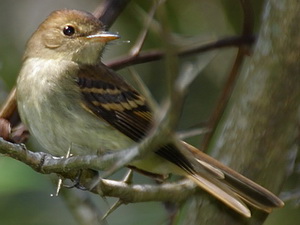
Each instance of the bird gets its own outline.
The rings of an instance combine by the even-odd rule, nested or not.
[[[27,127],[32,135],[46,151],[56,156],[65,156],[70,146],[72,155],[104,154],[114,151],[119,151],[141,142],[149,133],[154,123],[154,115],[145,97],[141,94],[114,71],[101,62],[103,52],[108,42],[118,39],[120,35],[106,31],[105,25],[90,13],[78,10],[64,9],[52,12],[39,26],[27,42],[22,65],[17,81],[16,92],[18,110],[22,121]],[[156,174],[176,174],[186,177],[210,194],[238,213],[246,217],[251,217],[251,212],[247,204],[269,213],[275,208],[285,205],[276,195],[189,144],[182,141],[182,149],[178,149],[174,143],[168,143],[156,149],[143,157],[130,162],[127,166],[138,170]]]

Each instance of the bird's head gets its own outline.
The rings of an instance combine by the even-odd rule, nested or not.
[[[107,42],[117,39],[119,35],[107,32],[103,24],[91,14],[86,12],[74,10],[60,10],[52,12],[33,34],[31,38],[29,39],[24,57],[27,58],[36,57],[52,59],[70,60],[77,63],[88,64],[97,64],[104,48]]]

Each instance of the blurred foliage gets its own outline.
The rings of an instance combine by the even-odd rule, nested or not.
[[[35,172],[28,167],[14,160],[0,156],[0,224],[10,225],[14,224],[27,225],[37,225],[76,224],[61,199],[49,196],[56,189],[46,175],[41,175]],[[0,101],[3,100],[3,95],[13,86],[21,64],[22,53],[26,42],[30,35],[52,10],[63,8],[70,8],[84,10],[92,12],[100,2],[95,0],[82,1],[78,0],[26,0],[22,1],[10,0],[1,0],[0,6]],[[208,1],[194,0],[185,1],[179,0],[173,0],[166,3],[167,16],[169,20],[170,27],[177,42],[182,46],[199,43],[240,33],[242,21],[242,15],[238,1],[228,0],[219,1],[215,0]],[[207,120],[215,104],[234,58],[235,49],[222,49],[218,54],[192,85],[187,99],[180,123],[179,129],[186,129],[193,126],[198,125]],[[143,1],[133,0],[110,30],[120,32],[123,40],[131,40],[130,44],[120,42],[109,46],[104,56],[104,61],[126,54],[132,45],[144,25],[145,15],[152,5],[152,1]],[[142,203],[122,206],[108,218],[109,224],[141,224],[142,220],[144,225],[160,224],[168,218],[162,204],[158,203]],[[149,87],[156,99],[160,102],[166,91],[166,85],[164,81],[164,62],[160,61],[134,66]],[[300,218],[293,206],[289,206],[277,211],[270,216],[267,225],[283,224],[288,225],[297,224]],[[150,31],[143,49],[159,48],[162,38],[153,26]],[[263,4],[261,0],[253,0],[255,16],[255,26],[258,31]],[[104,211],[109,207],[96,195],[94,200],[101,203],[100,209]],[[181,65],[187,62],[193,62],[197,56],[191,56],[180,60]],[[147,182],[148,179],[138,175],[135,182]],[[128,71],[126,69],[119,71],[122,75],[128,77]],[[199,137],[192,139],[195,145],[200,144]],[[182,217],[187,212],[183,210]]]

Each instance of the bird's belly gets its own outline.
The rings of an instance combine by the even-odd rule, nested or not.
[[[70,87],[67,93],[60,90],[56,82],[37,80],[27,76],[26,79],[21,77],[17,90],[18,106],[20,114],[22,120],[28,128],[33,137],[50,153],[57,156],[65,156],[70,148],[72,154],[77,155],[95,154],[124,149],[135,143],[132,140],[111,126],[106,122],[85,109],[81,104],[82,100],[79,92],[73,91]],[[28,88],[30,85],[36,88]]]
[[[102,153],[127,148],[134,143],[128,138],[115,129],[109,126],[106,122],[99,119],[85,111],[79,112],[76,109],[60,108],[56,105],[56,111],[46,111],[44,106],[40,106],[43,108],[42,112],[34,112],[31,109],[23,114],[38,114],[32,118],[36,119],[27,122],[31,133],[44,148],[52,154],[59,156],[67,155],[66,154],[69,148],[72,154],[79,155]],[[80,117],[77,113],[81,115]]]

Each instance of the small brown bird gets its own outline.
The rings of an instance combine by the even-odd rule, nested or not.
[[[146,136],[153,125],[153,118],[152,113],[144,97],[128,84],[116,73],[101,63],[101,56],[107,42],[119,38],[119,36],[105,31],[103,24],[91,14],[85,12],[73,10],[60,10],[52,13],[39,27],[28,41],[23,63],[17,83],[17,97],[18,109],[22,120],[29,129],[30,133],[36,138],[41,145],[51,153],[58,156],[65,156],[71,145],[72,155],[103,154],[109,151],[118,151],[129,147],[140,141]],[[274,207],[281,207],[285,204],[271,192],[267,190],[186,143],[182,142],[185,151],[178,150],[172,142],[163,146],[141,159],[131,162],[129,166],[145,171],[157,174],[167,174],[172,173],[185,176],[192,180],[205,190],[239,213],[247,217],[251,216],[250,211],[244,202],[269,213]]]

